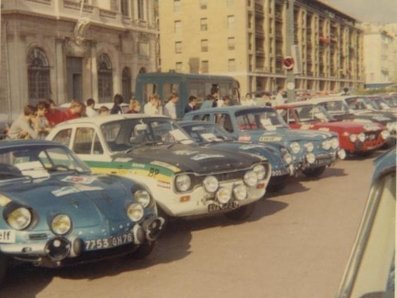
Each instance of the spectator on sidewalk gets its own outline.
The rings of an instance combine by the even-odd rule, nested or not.
[[[185,114],[189,112],[193,111],[197,109],[197,97],[196,97],[192,95],[188,97],[188,103],[185,108],[184,111]]]
[[[51,129],[49,122],[46,117],[49,105],[45,102],[44,101],[40,101],[37,105],[36,107],[36,111],[35,116],[32,120],[33,125],[34,129],[37,133],[39,139],[43,139],[47,136]]]
[[[123,102],[123,98],[121,94],[115,94],[113,100],[113,106],[110,111],[110,114],[122,114],[121,102],[122,104]]]
[[[174,93],[172,93],[169,98],[168,102],[167,103],[164,107],[164,114],[172,119],[177,119],[177,116],[176,105],[179,99],[179,98],[178,94]]]
[[[34,130],[32,126],[32,122],[35,116],[35,108],[27,104],[24,108],[23,114],[20,115],[11,125],[7,133],[8,138],[13,139],[37,139],[38,137],[38,133]]]
[[[95,109],[95,100],[92,98],[88,98],[86,102],[86,113],[87,117],[94,117],[98,115],[98,113]]]

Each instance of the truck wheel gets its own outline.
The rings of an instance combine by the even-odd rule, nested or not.
[[[306,177],[315,178],[320,176],[325,171],[326,167],[327,166],[323,166],[316,168],[312,169],[308,169],[302,170],[302,172]]]
[[[238,221],[247,219],[253,212],[255,208],[255,206],[254,208],[255,203],[251,203],[249,204],[238,208],[238,209],[228,212],[227,211],[224,215],[228,218],[234,220],[238,220]]]

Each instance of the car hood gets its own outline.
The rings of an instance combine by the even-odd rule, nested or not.
[[[1,189],[0,193],[13,201],[7,204],[19,204],[31,208],[40,220],[39,220],[37,229],[48,229],[47,221],[57,214],[66,214],[71,217],[74,226],[82,227],[99,226],[104,223],[118,222],[127,220],[125,209],[128,204],[132,202],[131,190],[127,188],[125,184],[118,182],[119,179],[111,176],[79,175],[57,175],[44,180],[35,180],[32,182],[18,184],[18,188],[13,185],[6,185]]]
[[[366,123],[351,121],[335,121],[337,122],[317,123],[313,125],[316,129],[326,129],[328,128],[332,131],[337,131],[348,130],[355,133],[365,131],[369,131],[380,130],[381,128],[378,124],[370,123]]]
[[[255,131],[250,134],[254,140],[262,142],[266,142],[287,143],[305,141],[320,141],[327,138],[331,136],[331,134],[324,132],[305,130],[296,130],[281,128],[283,129],[279,129],[272,131]]]
[[[216,150],[211,148],[204,148],[199,146],[179,144],[176,144],[172,146],[162,146],[150,147],[150,146],[134,150],[126,154],[126,156],[131,157],[133,162],[142,163],[155,163],[159,164],[164,163],[171,165],[175,167],[174,172],[184,172],[188,171],[200,174],[205,174],[211,172],[220,172],[248,168],[255,163],[260,162],[261,158],[241,153]],[[117,155],[116,158],[122,157],[124,155]]]

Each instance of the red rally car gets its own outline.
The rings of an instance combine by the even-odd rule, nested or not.
[[[339,137],[340,148],[351,154],[363,154],[372,152],[383,146],[390,136],[390,133],[381,124],[373,123],[366,123],[350,121],[337,121],[322,107],[309,102],[296,102],[282,105],[275,107],[280,114],[292,129],[304,129],[328,131],[338,133]]]

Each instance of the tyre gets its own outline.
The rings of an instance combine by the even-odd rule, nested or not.
[[[155,246],[155,242],[151,241],[145,241],[138,249],[131,254],[132,257],[136,259],[143,259],[150,255],[153,250]]]
[[[308,169],[302,170],[302,173],[307,177],[315,178],[316,177],[320,177],[318,176],[322,175],[326,168],[326,166],[321,166],[321,167],[310,169]]]
[[[0,284],[2,283],[6,275],[8,267],[8,258],[4,255],[0,253]]]
[[[238,221],[247,219],[253,212],[255,208],[255,203],[251,203],[249,204],[238,208],[238,209],[228,212],[227,211],[224,215],[228,218],[234,220],[238,220]]]

